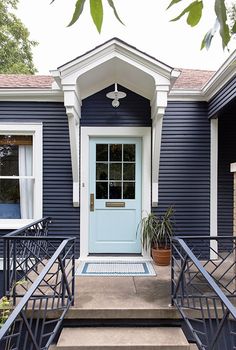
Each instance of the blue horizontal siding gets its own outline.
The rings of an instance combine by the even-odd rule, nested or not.
[[[63,103],[35,102],[0,102],[0,122],[14,122],[18,123],[29,122],[43,122],[43,215],[52,217],[53,221],[50,227],[50,234],[57,235],[77,236],[77,253],[79,245],[79,208],[73,208],[73,201],[72,175],[69,136],[68,121],[65,109]],[[5,233],[2,230],[1,234]]]
[[[124,87],[118,85],[118,90],[125,92],[127,95],[126,97],[120,100],[120,106],[117,108],[112,107],[112,100],[106,97],[106,94],[111,91],[114,91],[114,85],[113,85],[83,100],[82,109],[81,126],[147,126],[151,126],[151,121],[150,114],[151,116],[150,102],[149,100],[129,90]]]
[[[233,100],[236,96],[236,76],[235,76],[212,98],[209,102],[208,113],[209,117],[213,117],[215,115],[223,108]]]
[[[153,208],[153,211],[160,215],[169,206],[174,206],[175,216],[175,235],[209,235],[210,227],[210,123],[207,117],[207,104],[203,102],[169,102],[166,111],[163,122],[163,131],[162,135],[159,180],[159,203],[158,208]]]

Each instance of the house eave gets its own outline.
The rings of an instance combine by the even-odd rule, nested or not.
[[[210,79],[203,87],[202,89],[202,93],[204,94],[206,101],[208,101],[212,99],[227,83],[235,74],[236,70],[236,50],[234,50],[230,56],[228,58],[223,64]]]
[[[63,76],[66,76],[75,70],[81,69],[83,67],[88,65],[92,62],[97,61],[98,59],[108,55],[112,53],[119,55],[120,54],[125,57],[131,58],[133,62],[141,63],[150,69],[157,73],[163,74],[169,77],[174,68],[168,65],[141,51],[119,39],[115,38],[110,40],[90,51],[67,63],[57,68]]]
[[[53,90],[50,88],[45,89],[25,88],[1,88],[0,91],[0,101],[24,101],[45,102],[63,102],[64,97],[62,91],[57,91]]]
[[[168,101],[206,101],[206,99],[204,95],[200,89],[198,90],[186,90],[178,89],[174,89],[172,90],[171,90],[168,96]]]

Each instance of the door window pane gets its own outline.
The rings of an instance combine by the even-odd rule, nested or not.
[[[97,163],[96,166],[96,179],[99,180],[108,180],[108,164],[106,163]]]
[[[111,144],[110,147],[110,161],[122,161],[122,144]]]
[[[122,199],[122,191],[121,182],[110,182],[109,185],[109,199]]]
[[[135,199],[135,182],[124,182],[123,185],[123,198],[126,199]]]
[[[130,161],[134,162],[135,160],[135,144],[124,144],[123,147],[124,147],[124,151],[123,151],[124,153],[123,160],[127,162],[131,162]]]
[[[97,182],[96,185],[96,199],[108,199],[108,182]]]
[[[123,179],[126,180],[135,180],[135,163],[124,163],[123,166]]]
[[[106,144],[97,144],[96,147],[96,160],[99,161],[108,161],[108,145]]]
[[[120,163],[110,163],[110,180],[121,180],[122,178],[122,164]]]
[[[135,160],[136,144],[96,144],[96,199],[135,199],[135,181],[136,173],[135,175],[136,167]]]

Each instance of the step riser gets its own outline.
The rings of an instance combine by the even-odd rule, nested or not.
[[[190,346],[181,328],[179,327],[78,327],[72,328],[64,328],[59,338],[57,346],[57,350],[127,350],[181,350],[190,350]]]
[[[134,346],[98,346],[70,347],[57,347],[56,350],[130,350],[134,349],[143,350],[190,350],[190,348],[189,347],[181,346],[173,346],[175,347],[169,346],[157,346],[159,345],[153,346],[147,346],[143,345],[137,346],[138,345]]]

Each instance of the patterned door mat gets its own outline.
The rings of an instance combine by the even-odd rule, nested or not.
[[[79,263],[79,267],[76,271],[76,275],[89,276],[155,276],[156,274],[151,262],[147,261],[148,262],[138,261],[140,262],[120,261],[94,261],[88,262],[84,261]]]

